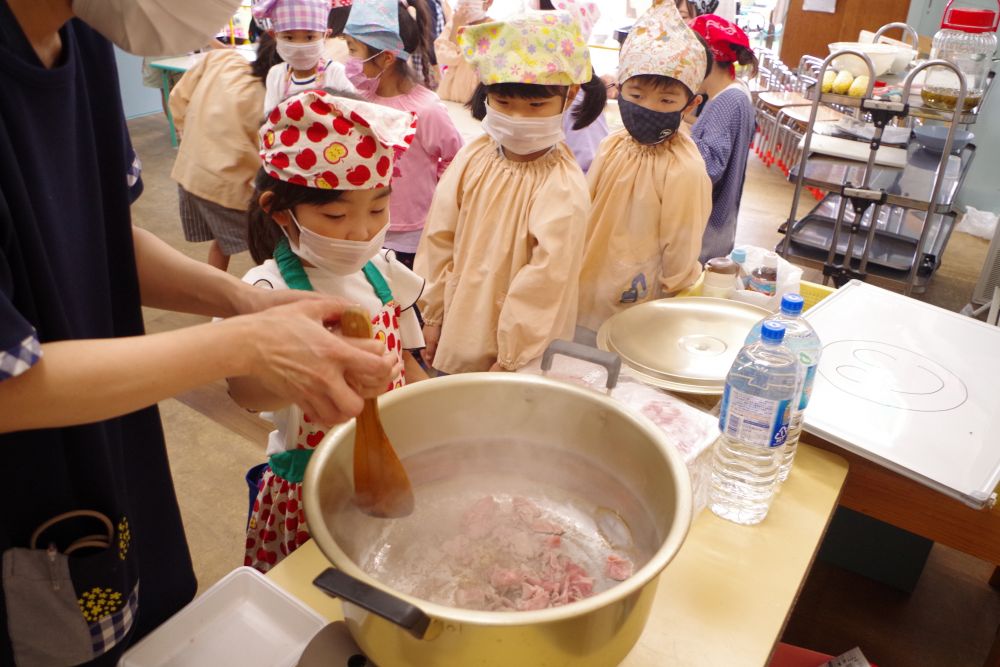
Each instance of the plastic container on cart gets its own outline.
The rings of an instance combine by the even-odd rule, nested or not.
[[[966,91],[962,111],[970,111],[979,106],[984,96],[993,57],[997,47],[996,33],[1000,12],[982,9],[952,8],[953,0],[949,0],[944,12],[940,30],[934,35],[931,58],[945,60],[956,65],[965,79]],[[943,68],[928,69],[927,78],[920,95],[927,105],[937,108],[951,110],[957,108],[960,91],[960,77],[953,71]]]

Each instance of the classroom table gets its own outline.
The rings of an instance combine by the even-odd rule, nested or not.
[[[795,471],[782,488],[763,524],[751,527],[732,524],[704,510],[698,514],[681,549],[661,575],[649,622],[635,647],[621,665],[625,667],[722,667],[766,665],[783,631],[818,550],[848,474],[848,464],[840,456],[803,444],[797,453]],[[313,541],[308,542],[267,573],[273,582],[333,622],[343,619],[340,601],[328,596],[312,585],[312,580],[330,564]]]
[[[170,85],[170,73],[183,73],[194,67],[200,59],[204,57],[206,53],[203,52],[159,59],[150,61],[147,65],[152,69],[159,70],[161,74],[161,92],[163,99],[164,107],[168,122],[172,147],[176,148],[179,144],[173,117],[169,107]],[[238,47],[234,49],[252,63],[256,58],[256,50],[252,47]]]

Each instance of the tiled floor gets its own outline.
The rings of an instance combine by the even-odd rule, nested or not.
[[[936,666],[958,667],[982,665],[1000,620],[1000,595],[986,584],[992,566],[947,548],[935,547],[916,590],[910,596],[832,566],[816,563],[788,625],[786,641],[836,654],[859,644],[881,667]],[[242,562],[248,492],[243,477],[249,467],[264,460],[265,423],[232,405],[221,382],[161,403],[161,408],[176,486],[201,587],[206,588]],[[174,157],[163,118],[155,115],[130,122],[133,141],[143,162],[146,191],[133,208],[135,221],[194,258],[204,259],[208,246],[185,243],[177,214],[176,188],[169,176]],[[775,169],[768,170],[751,157],[737,242],[772,247],[779,239],[776,228],[788,216],[792,189]],[[984,241],[955,233],[943,264],[924,299],[955,311],[967,302],[987,249]],[[147,310],[146,319],[149,332],[162,331],[197,322],[204,318]],[[240,276],[251,264],[248,256],[235,257],[230,271]],[[461,129],[472,132],[475,126],[465,121]]]

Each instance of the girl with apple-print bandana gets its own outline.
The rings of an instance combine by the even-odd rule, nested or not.
[[[370,103],[339,97],[319,89],[293,95],[273,109],[260,131],[262,167],[256,179],[248,228],[251,255],[261,264],[248,272],[243,280],[260,288],[310,290],[341,297],[370,311],[375,338],[400,359],[398,370],[389,389],[401,387],[407,380],[426,378],[409,351],[423,348],[423,338],[413,306],[423,289],[423,281],[381,247],[389,226],[390,181],[394,163],[414,139],[416,116]],[[252,378],[231,378],[230,394],[244,408],[262,411],[276,426],[268,441],[269,462],[260,481],[248,524],[245,563],[265,572],[309,538],[301,496],[301,480],[311,454],[329,428],[312,417],[310,406],[289,405],[276,399]]]

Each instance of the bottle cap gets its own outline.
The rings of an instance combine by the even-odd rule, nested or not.
[[[804,299],[801,295],[794,293],[789,293],[782,296],[781,304],[780,308],[782,313],[790,315],[799,315],[803,311],[804,303]]]
[[[766,267],[777,268],[778,264],[778,257],[776,253],[772,252],[769,252],[764,255],[762,262],[763,266]]]
[[[978,33],[995,32],[997,28],[997,12],[990,10],[967,8],[960,8],[950,9],[946,8],[941,27],[945,29],[950,29],[970,33]]]
[[[742,263],[746,261],[747,254],[745,249],[741,248],[736,248],[731,252],[730,257],[732,260],[738,263]]]
[[[763,341],[774,343],[779,343],[783,340],[785,333],[785,325],[778,322],[765,321],[762,326],[761,335]]]
[[[730,275],[736,275],[739,271],[739,266],[733,260],[728,257],[717,257],[709,260],[706,264],[706,272]]]

